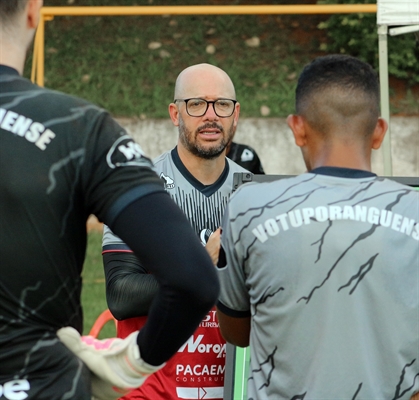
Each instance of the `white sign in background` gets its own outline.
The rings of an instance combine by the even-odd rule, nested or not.
[[[412,25],[419,24],[419,0],[377,0],[377,25],[386,25],[390,26],[401,25]]]

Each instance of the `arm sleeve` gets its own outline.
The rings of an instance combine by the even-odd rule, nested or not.
[[[236,203],[240,203],[240,190],[230,198],[230,201],[225,210],[223,218],[222,226],[221,245],[219,258],[216,269],[219,279],[221,287],[217,306],[223,313],[229,316],[241,318],[250,316],[250,298],[246,282],[247,278],[244,267],[243,251],[240,251],[241,243],[238,239],[241,228],[234,224],[230,218],[230,211],[232,206]]]
[[[123,240],[137,256],[140,262],[157,280],[159,288],[151,305],[146,324],[137,337],[143,360],[152,365],[159,365],[168,360],[193,333],[206,314],[216,302],[219,291],[219,283],[211,259],[195,234],[184,214],[166,192],[155,192],[132,202],[119,213],[110,226],[111,230]]]
[[[108,307],[116,319],[119,320],[148,315],[148,311],[153,299],[158,292],[159,286],[156,278],[152,275],[139,263],[138,259],[133,253],[127,252],[109,252],[103,254],[103,259],[106,282],[106,295]]]

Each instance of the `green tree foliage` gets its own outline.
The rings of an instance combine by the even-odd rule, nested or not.
[[[330,39],[327,44],[323,44],[321,50],[328,52],[346,53],[358,57],[374,66],[378,69],[379,60],[378,57],[378,39],[376,14],[353,13],[355,14],[337,14],[333,15],[324,22],[319,24],[319,28],[327,30],[327,35]],[[388,36],[388,52],[389,74],[405,80],[411,84],[419,83],[419,55],[418,44],[413,33],[391,37],[393,36]],[[319,0],[317,4],[375,4],[376,0]]]

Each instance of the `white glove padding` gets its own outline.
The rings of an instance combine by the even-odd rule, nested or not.
[[[96,339],[91,336],[80,336],[77,330],[71,327],[64,327],[57,331],[57,335],[64,345],[83,361],[92,373],[92,394],[96,399],[103,400],[115,400],[142,385],[147,377],[165,365],[156,366],[151,366],[141,359],[139,348],[137,344],[138,331],[133,332],[126,339],[114,338],[100,340]]]

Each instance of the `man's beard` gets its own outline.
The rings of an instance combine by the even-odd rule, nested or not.
[[[179,126],[179,136],[182,143],[185,148],[194,155],[201,158],[210,160],[216,158],[222,154],[229,142],[232,140],[234,131],[233,122],[228,129],[228,133],[227,137],[224,137],[224,128],[216,123],[207,123],[197,128],[197,130],[193,133],[189,130],[186,127],[183,120],[180,117]],[[200,130],[207,129],[205,128],[214,129],[218,129],[223,135],[221,142],[218,143],[213,146],[209,147],[203,147],[199,145],[196,140],[196,136]]]

